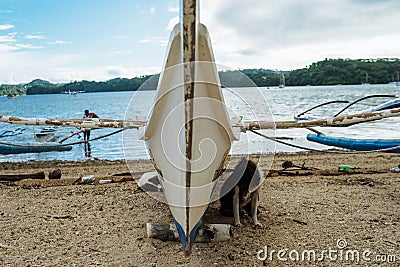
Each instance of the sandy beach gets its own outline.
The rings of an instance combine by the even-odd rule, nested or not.
[[[400,266],[400,173],[393,173],[388,170],[400,164],[400,155],[378,153],[349,155],[312,153],[276,154],[270,173],[262,167],[267,175],[261,194],[259,219],[264,228],[253,227],[251,218],[242,218],[242,227],[232,227],[232,238],[227,242],[194,244],[191,258],[184,258],[179,242],[167,242],[146,238],[146,222],[172,223],[168,205],[159,202],[140,190],[130,174],[125,161],[115,161],[95,160],[76,162],[51,161],[14,163],[0,163],[0,174],[27,174],[43,171],[47,174],[56,167],[62,170],[61,180],[26,180],[0,183],[0,266],[300,266],[377,266]],[[220,216],[218,212],[219,201],[210,204],[205,216],[205,223],[233,223],[233,219]],[[95,175],[95,180],[112,179],[115,183],[105,184],[78,184],[79,175]],[[137,179],[144,172],[153,170],[149,161],[135,161],[133,177]],[[306,168],[282,171],[282,163],[288,160]],[[340,164],[356,166],[355,170],[341,171],[337,170]]]

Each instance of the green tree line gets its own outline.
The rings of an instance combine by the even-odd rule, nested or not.
[[[280,78],[283,72],[287,86],[324,85],[331,85],[342,84],[346,85],[355,84],[359,84],[366,82],[373,84],[386,84],[392,82],[397,82],[400,69],[400,59],[396,58],[383,58],[381,59],[326,59],[312,64],[305,68],[289,71],[285,71],[262,69],[249,69],[229,71],[224,71],[219,73],[222,86],[229,87],[247,87],[252,86],[267,87],[278,86],[280,82]],[[103,82],[87,81],[78,81],[62,84],[54,84],[47,81],[37,79],[27,84],[11,85],[0,85],[0,95],[31,94],[48,94],[74,92],[94,92],[117,91],[133,91],[138,90],[142,85],[142,89],[149,90],[156,89],[159,75],[147,75],[129,79],[127,78],[118,78]]]
[[[392,59],[384,58],[386,59],[361,59],[357,60],[345,59],[326,59],[312,64],[306,68],[291,71],[286,74],[286,85],[294,85],[298,86],[309,85],[330,85],[343,84],[347,85],[354,84],[359,84],[366,82],[373,84],[386,84],[392,82],[398,81],[398,73],[400,70],[400,60],[396,58]]]

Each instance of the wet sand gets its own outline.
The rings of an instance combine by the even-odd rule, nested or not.
[[[379,153],[354,155],[308,153],[276,154],[272,168],[275,172],[269,172],[261,192],[259,219],[264,228],[253,227],[251,218],[242,218],[242,227],[232,227],[232,236],[229,242],[195,244],[190,258],[184,258],[179,242],[167,242],[146,238],[146,222],[172,223],[168,205],[159,202],[140,190],[132,179],[125,161],[103,161],[63,162],[55,161],[12,163],[0,163],[0,174],[25,174],[43,171],[47,174],[54,167],[62,170],[62,180],[28,180],[0,183],[0,266],[250,266],[354,266],[359,258],[359,264],[371,266],[384,261],[380,266],[400,266],[400,173],[393,173],[388,170],[400,164],[400,155]],[[218,212],[219,202],[213,202],[205,214],[205,223],[233,223],[233,219],[220,216]],[[94,175],[96,179],[114,179],[114,184],[78,184],[79,175]],[[137,161],[132,164],[133,178],[139,178],[143,172],[153,170],[149,161]],[[306,169],[293,169],[283,172],[281,165],[287,159],[300,166],[305,162]],[[337,171],[340,164],[354,165],[357,169],[346,171]],[[314,260],[311,250],[316,253]]]

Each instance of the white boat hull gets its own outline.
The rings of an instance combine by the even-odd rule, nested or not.
[[[184,251],[188,254],[209,203],[214,185],[213,181],[219,176],[223,168],[233,140],[238,139],[233,132],[231,124],[225,107],[208,33],[204,25],[199,24],[198,31],[198,48],[196,56],[198,60],[195,64],[195,83],[193,106],[192,135],[188,136],[185,130],[186,125],[184,86],[184,64],[182,64],[182,49],[180,29],[179,23],[174,29],[171,35],[165,67],[159,81],[156,101],[146,128],[143,138],[146,142],[153,163],[160,176],[167,201],[181,237]],[[190,159],[186,158],[189,149]],[[186,146],[190,140],[191,147]]]

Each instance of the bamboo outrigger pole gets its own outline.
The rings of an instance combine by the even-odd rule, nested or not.
[[[146,121],[134,120],[118,120],[108,119],[86,118],[79,119],[75,118],[27,118],[5,115],[0,114],[0,122],[23,125],[51,126],[77,127],[88,128],[86,129],[103,128],[128,128],[137,129],[146,125]]]
[[[370,122],[380,120],[386,118],[395,117],[400,116],[400,107],[395,109],[387,110],[364,113],[353,114],[322,119],[309,121],[279,121],[274,123],[269,121],[253,121],[243,122],[244,129],[252,130],[271,129],[285,129],[298,128],[321,127],[345,127],[360,123]]]
[[[400,116],[400,108],[366,113],[353,114],[310,121],[279,121],[275,122],[271,121],[247,121],[236,123],[232,126],[238,128],[251,130],[272,129],[285,129],[298,128],[321,127],[345,127],[360,123],[370,122],[388,118]],[[0,122],[12,124],[26,125],[49,126],[80,127],[89,129],[100,128],[120,128],[137,129],[146,126],[147,121],[141,120],[122,120],[86,118],[81,119],[69,118],[27,118],[5,115],[0,114]]]

